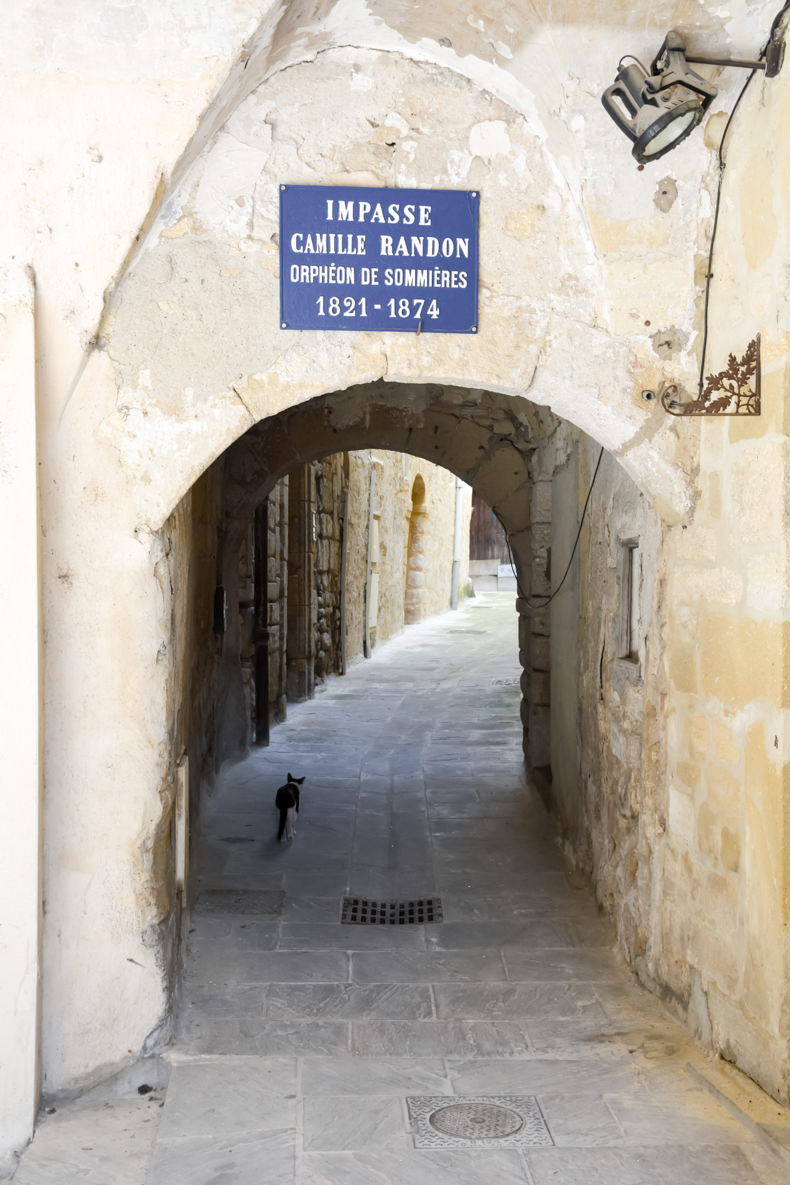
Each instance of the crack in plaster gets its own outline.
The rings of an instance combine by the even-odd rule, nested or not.
[[[236,395],[249,416],[251,421],[253,424],[257,422],[257,418],[253,413],[243,398],[235,384],[231,384],[231,388]]]

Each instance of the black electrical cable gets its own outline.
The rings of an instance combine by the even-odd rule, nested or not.
[[[703,336],[698,385],[698,397],[701,399],[704,385],[707,348],[709,329],[709,310],[714,250],[718,226],[724,171],[726,167],[726,159],[724,155],[725,145],[733,119],[744,96],[758,69],[752,69],[738,95],[723,132],[718,151],[719,173],[717,192],[706,274],[703,329]],[[764,57],[771,42],[775,36],[783,16],[790,11],[790,0],[787,1],[774,17],[768,39],[760,52],[760,58]]]
[[[561,590],[569,573],[577,549],[590,500],[605,450],[602,446],[597,462],[583,508],[576,536],[567,566],[560,582],[551,594],[536,601],[525,594],[520,584],[510,545],[509,538],[505,535],[511,567],[514,574],[519,595],[532,609],[542,609],[549,605]]]
[[[774,38],[782,18],[790,9],[790,0],[786,0],[786,2],[783,6],[777,13],[772,23],[769,37],[762,49],[760,56],[764,56],[770,43]]]
[[[711,235],[706,273],[703,327],[703,336],[698,383],[698,397],[701,398],[704,384],[709,326],[709,312],[713,260],[719,217],[724,172],[726,165],[724,154],[725,143],[734,117],[747,89],[758,70],[753,68],[739,93],[725,126],[718,150],[719,174],[713,224]]]

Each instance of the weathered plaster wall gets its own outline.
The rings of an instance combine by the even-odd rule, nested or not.
[[[540,470],[551,475],[551,569],[542,596],[557,588],[568,564],[591,483],[595,480],[577,552],[564,585],[550,605],[552,802],[559,813],[564,844],[578,866],[591,875],[600,902],[616,923],[620,946],[627,960],[640,972],[655,924],[656,886],[660,879],[661,838],[665,830],[663,693],[662,640],[664,592],[663,525],[650,504],[613,458],[604,454],[596,476],[600,447],[581,434],[561,424],[545,443]],[[628,572],[628,551],[636,544],[633,574],[635,589],[632,600]],[[636,627],[629,631],[632,610]]]
[[[665,725],[660,709],[664,685],[662,671],[662,633],[665,598],[662,523],[648,501],[611,458],[603,457],[588,511],[589,520],[581,550],[578,681],[580,714],[581,780],[577,838],[585,863],[591,862],[598,896],[616,920],[620,946],[629,962],[637,966],[651,940],[656,883],[656,849],[664,830]],[[577,449],[579,504],[586,497],[600,450],[585,440]],[[628,552],[634,544],[631,578],[635,588],[630,588]]]
[[[38,1102],[41,905],[40,885],[42,757],[42,639],[37,447],[38,415],[35,382],[35,293],[31,275],[18,270],[0,305],[0,390],[15,396],[0,400],[0,523],[0,604],[7,627],[3,632],[3,677],[0,681],[0,720],[3,726],[3,776],[0,780],[0,809],[6,846],[0,858],[0,1063],[0,1160],[7,1148],[19,1146],[29,1135]]]
[[[790,113],[790,78],[785,73],[773,81],[753,80],[730,138],[711,296],[711,344],[707,374],[724,366],[730,351],[740,358],[755,333],[762,334],[762,416],[754,419],[735,418],[701,423],[699,506],[692,522],[670,533],[668,604],[668,813],[662,889],[665,903],[656,937],[653,967],[686,1004],[696,1029],[786,1103],[790,1100],[790,1068],[788,1064],[790,876],[788,861],[788,570],[787,566],[788,448],[788,182],[790,163],[785,134]],[[693,913],[680,904],[690,899],[708,904]]]
[[[661,527],[639,493],[605,461],[582,539],[580,584],[559,597],[552,620],[552,687],[568,695],[572,632],[556,637],[574,596],[580,604],[578,799],[573,807],[571,772],[561,746],[574,725],[565,707],[554,713],[556,771],[565,770],[556,791],[578,859],[591,867],[600,898],[616,920],[622,949],[643,980],[674,1004],[705,1043],[734,1061],[785,1104],[790,1098],[787,1034],[789,889],[787,843],[787,330],[787,206],[782,132],[790,111],[787,79],[753,82],[731,135],[714,267],[706,375],[724,367],[729,352],[740,358],[755,333],[761,333],[763,411],[761,417],[677,422],[692,440],[699,433],[699,500],[694,514],[681,524]],[[614,660],[618,609],[617,535],[650,540],[642,561],[641,601],[645,642],[640,668]],[[591,445],[554,475],[555,490],[572,493],[575,515],[588,486],[594,451]],[[569,536],[567,501],[555,497],[552,545]],[[697,394],[692,382],[680,398]]]
[[[494,390],[548,405],[607,445],[668,521],[690,526],[700,429],[645,406],[639,393],[665,376],[692,385],[712,158],[691,139],[658,170],[634,171],[621,137],[602,115],[597,98],[622,51],[650,57],[667,27],[684,23],[705,48],[748,53],[763,41],[775,5],[676,3],[640,8],[533,5],[526,12],[421,10],[418,26],[413,4],[269,5],[230,0],[207,9],[144,0],[133,8],[15,5],[0,51],[5,85],[14,88],[2,125],[2,259],[34,264],[39,281],[35,314],[46,635],[46,922],[43,1043],[47,1090],[72,1086],[140,1050],[165,1013],[166,987],[158,953],[144,943],[161,918],[150,860],[166,814],[172,766],[172,604],[159,529],[206,467],[257,420],[315,396],[382,378]],[[783,634],[786,578],[785,542],[766,536],[768,498],[785,485],[785,424],[769,417],[756,430],[704,424],[701,488],[715,542],[706,550],[704,512],[693,521],[696,548],[687,571],[723,581],[704,606],[685,592],[670,623],[670,763],[700,758],[700,783],[674,800],[690,804],[673,842],[693,850],[712,751],[694,750],[684,722],[702,716],[730,727],[751,773],[743,814],[739,914],[752,958],[733,1007],[709,991],[713,1025],[742,1063],[778,1080],[787,1025],[787,879],[782,770],[786,741],[779,669],[765,667],[759,688],[747,682],[752,639],[774,645]],[[483,200],[480,334],[469,339],[281,334],[277,329],[276,192],[281,181],[479,187]],[[785,181],[786,78],[759,85],[743,108],[728,175],[738,196],[720,239],[730,245],[717,280],[721,332],[714,326],[711,369],[761,327],[765,341],[766,399],[781,407],[786,380]],[[713,957],[702,931],[688,938],[686,963],[714,984]],[[683,631],[699,624],[704,658],[684,660]],[[730,557],[745,590],[732,602]],[[28,737],[39,727],[32,699],[25,715]],[[30,330],[25,319],[8,324],[24,345]],[[715,663],[737,654],[737,678]],[[468,437],[454,449],[459,472],[464,466]],[[36,602],[35,578],[28,566],[28,604]],[[491,436],[517,432],[509,418]],[[13,620],[16,592],[2,607]]]
[[[207,416],[229,442],[246,416],[248,423],[275,414],[295,401],[385,375],[400,381],[440,375],[447,381],[516,393],[528,390],[536,402],[550,402],[621,453],[628,469],[632,445],[638,452],[636,471],[675,512],[689,505],[689,488],[678,466],[678,436],[669,422],[653,423],[649,435],[640,434],[650,417],[635,394],[641,362],[627,358],[626,342],[595,328],[602,282],[586,223],[546,155],[545,145],[523,117],[446,70],[362,50],[335,50],[275,78],[246,99],[166,204],[103,326],[120,384],[118,411],[105,426],[132,481],[144,481],[151,444],[165,433],[177,442],[179,464],[170,470],[172,499],[216,453],[216,439],[205,436]],[[425,177],[435,186],[479,188],[485,195],[481,216],[481,332],[474,336],[327,334],[282,333],[278,315],[278,186],[285,178],[294,183],[345,182],[411,185]],[[316,88],[330,124],[343,127],[343,136],[333,143],[312,124]],[[687,216],[667,250],[674,254],[696,229]],[[154,485],[162,492],[161,476],[151,484],[147,513],[159,514]],[[691,272],[678,299],[690,305],[694,288]],[[310,356],[320,342],[320,365]]]

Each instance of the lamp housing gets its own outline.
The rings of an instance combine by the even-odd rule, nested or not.
[[[602,94],[602,105],[617,125],[632,142],[632,155],[641,164],[658,159],[686,138],[701,120],[717,93],[717,88],[690,68],[686,59],[684,42],[676,32],[670,31],[652,64],[650,73],[634,58],[625,66],[622,58],[614,83]]]

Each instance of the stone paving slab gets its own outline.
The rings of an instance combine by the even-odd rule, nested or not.
[[[586,1185],[667,1185],[762,1185],[740,1147],[703,1146],[688,1147],[672,1142],[661,1147],[616,1149],[610,1148],[560,1149],[527,1151],[525,1159],[535,1185]]]
[[[607,1019],[595,992],[595,985],[528,983],[478,984],[436,984],[433,989],[437,1019],[497,1019],[515,1017],[526,1019],[570,1019],[589,1016],[600,1022]]]
[[[517,1151],[486,1151],[475,1152],[403,1151],[378,1150],[374,1152],[352,1152],[307,1154],[303,1157],[301,1185],[374,1185],[439,1185],[521,1185],[531,1185],[521,1154]]]
[[[330,1017],[351,1019],[383,1017],[391,1018],[430,1019],[433,1014],[433,1003],[428,985],[396,984],[385,983],[362,986],[353,984],[307,985],[283,985],[271,988],[265,1014],[276,1019],[326,1015]]]
[[[498,951],[455,951],[432,953],[406,951],[395,953],[384,952],[356,953],[351,956],[351,979],[358,983],[435,983],[459,981],[466,982],[474,981],[505,980],[505,969]]]
[[[542,805],[523,779],[514,599],[495,595],[465,604],[457,613],[415,626],[308,703],[289,707],[289,722],[272,730],[271,744],[225,772],[204,807],[198,863],[202,895],[193,916],[169,1087],[140,1097],[131,1078],[126,1089],[65,1104],[43,1120],[13,1185],[403,1185],[784,1185],[788,1169],[760,1141],[760,1125],[745,1125],[688,1067],[706,1068],[705,1058],[657,1001],[636,985],[614,952],[611,929],[578,879],[568,877]],[[409,1098],[535,1097],[554,1144],[544,1148],[416,1149],[405,1101]],[[350,926],[339,923],[345,893],[379,899],[441,895],[445,921],[428,927]],[[278,845],[273,796],[288,770],[306,778],[296,840]],[[761,1113],[761,1122],[781,1124],[772,1105]]]
[[[194,982],[208,982],[233,984],[280,982],[332,982],[348,980],[348,957],[340,952],[328,952],[258,951],[197,943],[190,952],[188,966],[187,987]]]
[[[54,1114],[39,1120],[34,1143],[23,1159],[13,1179],[16,1185],[147,1185],[147,1173],[157,1140],[161,1097],[113,1100],[88,1109],[59,1107]]]
[[[178,1025],[179,1047],[186,1053],[232,1057],[249,1055],[268,1056],[292,1054],[346,1053],[350,1046],[349,1022],[332,1020],[270,1021],[262,1018],[249,1016],[244,1018],[222,1018],[210,1019],[190,1017]]]
[[[296,1108],[297,1064],[295,1059],[275,1058],[239,1058],[231,1062],[224,1057],[192,1060],[177,1059],[174,1063],[159,1131],[160,1139],[184,1138],[191,1135],[230,1134],[250,1130],[250,1116],[254,1116],[257,1130],[267,1131],[296,1126]]]
[[[415,1059],[398,1055],[384,1058],[344,1056],[330,1057],[305,1057],[302,1061],[301,1089],[304,1097],[315,1095],[335,1096],[348,1094],[405,1097],[411,1094],[452,1094],[452,1089],[449,1083],[445,1062],[438,1058]]]
[[[498,1054],[506,1056],[527,1056],[533,1048],[525,1022],[515,1021],[452,1020],[427,1022],[411,1021],[365,1021],[351,1022],[351,1048],[353,1052],[364,1055],[406,1054],[417,1057],[451,1057],[464,1056],[473,1050],[483,1057]]]
[[[424,950],[426,943],[425,928],[420,926],[382,926],[351,924],[295,924],[283,924],[279,942],[279,950],[320,951],[336,950],[349,951]]]
[[[294,1180],[295,1158],[295,1129],[284,1129],[279,1131],[249,1132],[235,1136],[203,1136],[164,1140],[157,1142],[151,1167],[145,1185],[252,1185],[284,1185]]]
[[[609,950],[572,948],[564,949],[519,950],[510,948],[504,951],[503,956],[508,978],[516,982],[595,982],[616,979],[624,975]]]
[[[303,1147],[306,1152],[321,1151],[342,1151],[387,1148],[410,1149],[411,1142],[405,1121],[403,1102],[401,1098],[361,1095],[346,1095],[338,1097],[326,1096],[305,1098],[303,1114]]]
[[[575,937],[570,927],[560,921],[535,919],[526,921],[506,921],[490,920],[483,922],[457,922],[447,921],[441,925],[427,927],[427,941],[430,949],[445,951],[480,950],[516,947],[520,950],[573,947],[577,945]]]

